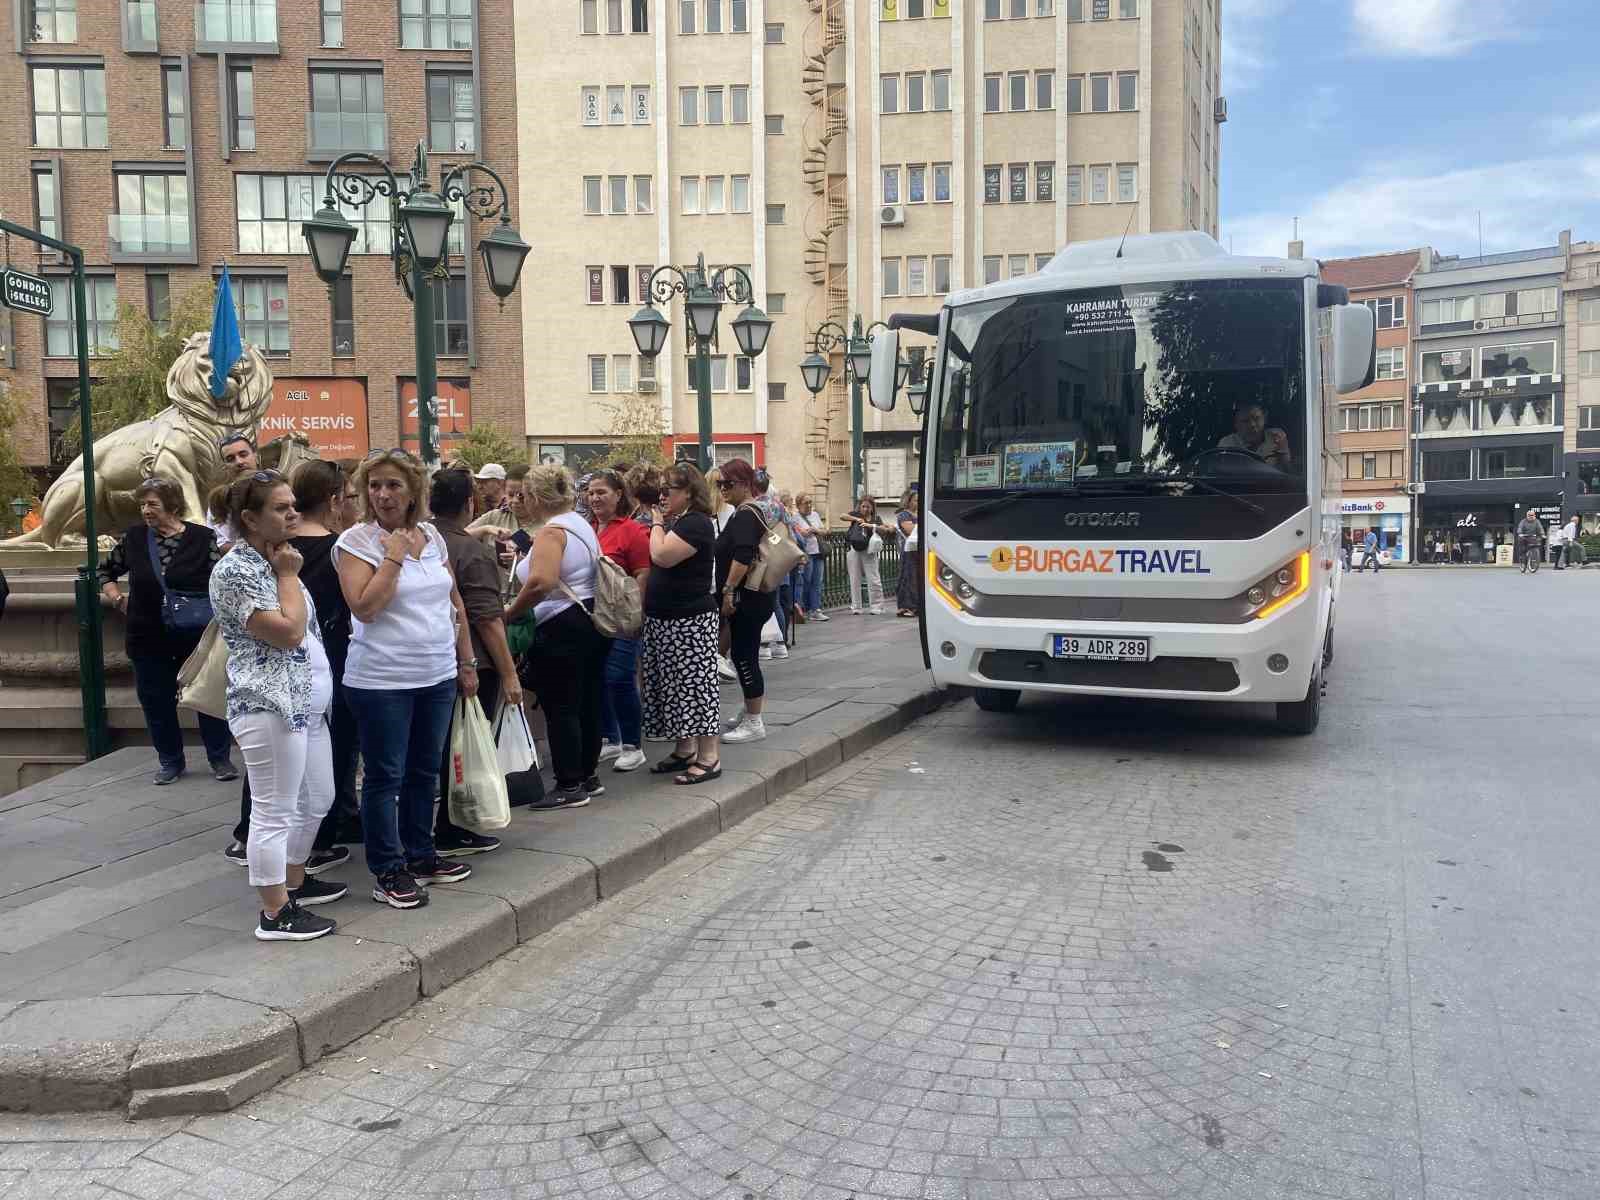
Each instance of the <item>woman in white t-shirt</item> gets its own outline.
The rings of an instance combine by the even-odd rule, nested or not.
[[[543,465],[531,468],[524,482],[524,501],[543,524],[534,539],[531,552],[518,562],[513,577],[520,590],[504,614],[508,625],[532,608],[536,623],[535,644],[525,657],[531,685],[545,715],[556,787],[539,808],[579,808],[606,791],[597,774],[602,735],[601,709],[604,665],[611,641],[598,633],[591,618],[597,565],[601,552],[593,527],[575,512],[576,486],[565,466]]]
[[[362,520],[339,535],[334,552],[341,588],[352,612],[352,633],[343,683],[356,723],[364,767],[362,814],[367,863],[375,878],[373,899],[396,908],[409,909],[427,904],[426,885],[468,879],[471,868],[439,857],[433,841],[434,803],[439,791],[439,768],[457,694],[476,695],[478,683],[466,618],[442,536],[421,518],[426,475],[420,461],[402,449],[369,454],[356,473],[355,484],[363,503]]]

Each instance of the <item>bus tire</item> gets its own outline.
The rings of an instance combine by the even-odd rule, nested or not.
[[[1277,702],[1275,723],[1281,732],[1292,735],[1305,736],[1316,732],[1320,719],[1320,704],[1322,689],[1322,672],[1320,664],[1312,675],[1305,697],[1299,702]]]
[[[1017,708],[1021,695],[1020,691],[1003,689],[978,688],[973,690],[976,705],[983,711],[997,713],[1012,713]]]

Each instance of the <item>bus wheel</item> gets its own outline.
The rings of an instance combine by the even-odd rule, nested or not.
[[[1313,673],[1305,698],[1298,702],[1281,702],[1276,705],[1276,726],[1284,733],[1301,736],[1313,734],[1318,726],[1320,718],[1320,703],[1322,688],[1322,671],[1320,665]]]
[[[975,701],[978,707],[984,711],[998,713],[1011,713],[1017,708],[1021,695],[1020,691],[999,689],[977,688],[974,692]]]

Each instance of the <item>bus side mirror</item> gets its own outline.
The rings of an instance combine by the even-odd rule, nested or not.
[[[881,411],[892,412],[896,404],[897,375],[899,367],[899,331],[880,328],[874,332],[871,344],[871,364],[868,379],[870,404]]]
[[[1333,359],[1334,389],[1340,395],[1348,394],[1370,385],[1375,377],[1375,315],[1365,304],[1344,304],[1332,308]]]

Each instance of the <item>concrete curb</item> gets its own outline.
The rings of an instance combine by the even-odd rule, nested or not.
[[[518,814],[496,854],[473,859],[474,877],[459,886],[435,888],[425,917],[377,906],[342,911],[338,934],[306,946],[261,943],[231,936],[165,968],[171,995],[123,994],[64,1000],[0,1001],[0,1111],[124,1110],[130,1119],[226,1111],[562,922],[648,876],[809,781],[891,737],[947,698],[924,676],[873,690],[871,701],[845,699],[790,727],[775,728],[760,745],[733,749],[722,779],[693,788],[656,787],[576,812]],[[256,923],[254,900],[245,896],[203,915],[195,923],[244,934]]]

